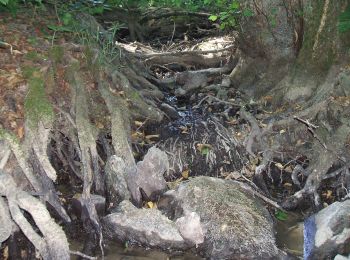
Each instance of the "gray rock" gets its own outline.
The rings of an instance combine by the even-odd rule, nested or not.
[[[186,249],[185,241],[181,236],[174,222],[173,222],[163,215],[162,215],[160,211],[154,208],[152,209],[136,208],[130,201],[123,201],[119,206],[117,212],[110,214],[103,218],[103,224],[105,233],[108,237],[117,239],[123,241],[128,241],[150,247],[155,247],[163,249]]]
[[[141,205],[142,199],[140,191],[141,187],[143,190],[150,199],[154,199],[157,195],[163,193],[167,189],[167,185],[162,175],[168,170],[169,166],[168,158],[166,153],[155,147],[151,147],[145,156],[143,161],[138,162],[136,168],[131,168],[127,169],[127,176],[126,181],[133,200],[139,206]]]
[[[273,228],[273,223],[269,213],[260,201],[243,191],[239,185],[233,181],[227,181],[210,177],[198,177],[191,179],[188,183],[183,183],[174,191],[167,192],[164,196],[169,196],[173,198],[169,204],[173,211],[174,218],[182,217],[183,212],[195,212],[200,218],[201,226],[205,233],[204,243],[199,245],[201,252],[207,257],[213,259],[264,259],[275,258],[279,256],[279,251],[275,245],[275,240]],[[192,236],[198,235],[199,238],[201,234],[192,234]]]
[[[335,256],[334,260],[349,260],[350,259],[350,255],[346,256],[340,255],[339,254]]]
[[[181,235],[185,240],[188,244],[197,246],[202,243],[204,242],[204,232],[200,222],[200,216],[195,212],[186,212],[184,216],[177,219],[175,223]]]
[[[346,255],[350,253],[350,200],[342,202],[336,202],[318,212],[317,214],[313,215],[304,221],[304,259],[326,259],[335,257],[338,254]]]
[[[95,194],[90,194],[92,203],[95,207],[98,214],[98,215],[103,216],[105,213],[106,199],[102,196]],[[74,212],[76,216],[80,216],[82,212],[82,199],[81,194],[76,194],[72,199],[72,205]]]
[[[107,190],[109,198],[109,202],[114,204],[110,206],[117,206],[121,201],[130,199],[130,192],[129,192],[125,177],[125,163],[123,159],[113,154],[108,160],[105,167],[106,185]]]
[[[180,115],[179,114],[174,107],[170,106],[169,104],[163,103],[162,103],[160,107],[161,107],[161,108],[169,118],[175,120],[180,118]]]

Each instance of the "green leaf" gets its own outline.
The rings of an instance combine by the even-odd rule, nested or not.
[[[10,0],[0,0],[0,3],[4,5],[7,5],[9,1]]]
[[[232,2],[231,6],[230,4],[230,9],[237,9],[241,6],[240,5],[238,1],[233,1],[235,2]]]
[[[46,26],[48,27],[48,29],[59,32],[73,32],[73,30],[66,26],[61,26],[51,25]]]
[[[63,24],[66,25],[70,24],[72,21],[72,15],[69,13],[67,12],[63,14],[62,19]]]
[[[244,9],[243,12],[243,16],[248,17],[250,17],[254,15],[254,12],[250,9]]]
[[[208,155],[208,154],[210,150],[210,148],[208,147],[203,147],[201,150],[201,154],[204,155]]]
[[[288,216],[289,215],[285,212],[280,210],[277,210],[275,214],[275,217],[279,220],[283,221],[287,220]]]
[[[215,22],[218,18],[218,16],[216,15],[211,15],[210,17],[209,15],[209,20]]]

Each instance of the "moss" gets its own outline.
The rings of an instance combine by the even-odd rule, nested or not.
[[[138,101],[141,100],[141,97],[138,91],[132,91],[130,94],[130,99],[135,100],[137,101],[138,99]]]
[[[102,60],[100,59],[96,59],[95,56],[96,55],[92,49],[88,46],[86,46],[85,50],[84,48],[84,53],[86,61],[87,66],[89,70],[93,76],[98,75],[99,70],[100,66],[98,61]],[[99,55],[98,53],[97,55]]]
[[[29,91],[26,97],[24,106],[25,110],[25,116],[29,123],[29,127],[36,127],[39,121],[46,123],[52,120],[54,115],[53,109],[51,104],[47,98],[45,90],[44,80],[40,77],[33,77],[28,80]]]
[[[20,69],[22,70],[22,75],[27,79],[31,78],[32,76],[33,78],[34,73],[38,71],[39,70],[33,67],[28,66],[24,66]]]
[[[71,83],[75,81],[74,77],[74,73],[78,71],[79,71],[80,67],[80,63],[77,59],[76,61],[70,63],[68,68],[65,71],[65,80],[66,80]]]
[[[51,59],[52,59],[55,64],[59,64],[63,62],[64,52],[64,50],[62,46],[60,46],[54,45],[49,51],[49,55]]]
[[[38,51],[31,51],[29,52],[24,56],[28,59],[35,62],[39,62],[45,59],[47,59],[47,57],[46,56],[42,54],[37,52]]]
[[[1,139],[6,140],[11,140],[12,142],[19,143],[19,140],[16,135],[13,134],[7,131],[1,127],[0,128],[0,141]]]

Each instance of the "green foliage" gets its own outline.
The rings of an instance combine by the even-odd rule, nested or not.
[[[350,30],[350,6],[348,6],[348,7],[344,12],[339,15],[338,22],[338,30],[342,33],[346,32]]]
[[[288,219],[288,214],[286,212],[279,210],[278,209],[275,213],[275,217],[279,220],[284,221]]]
[[[17,12],[20,4],[23,3],[27,3],[31,4],[35,6],[43,6],[42,4],[42,0],[0,0],[0,11],[10,12],[12,15],[16,15]]]
[[[9,1],[10,0],[0,0],[0,4],[5,5],[7,5]]]

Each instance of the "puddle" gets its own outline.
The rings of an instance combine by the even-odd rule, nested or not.
[[[288,253],[301,259],[303,258],[303,249],[304,239],[303,234],[304,224],[301,216],[290,212],[287,219],[283,221],[277,220],[276,227],[276,240],[277,246]]]

